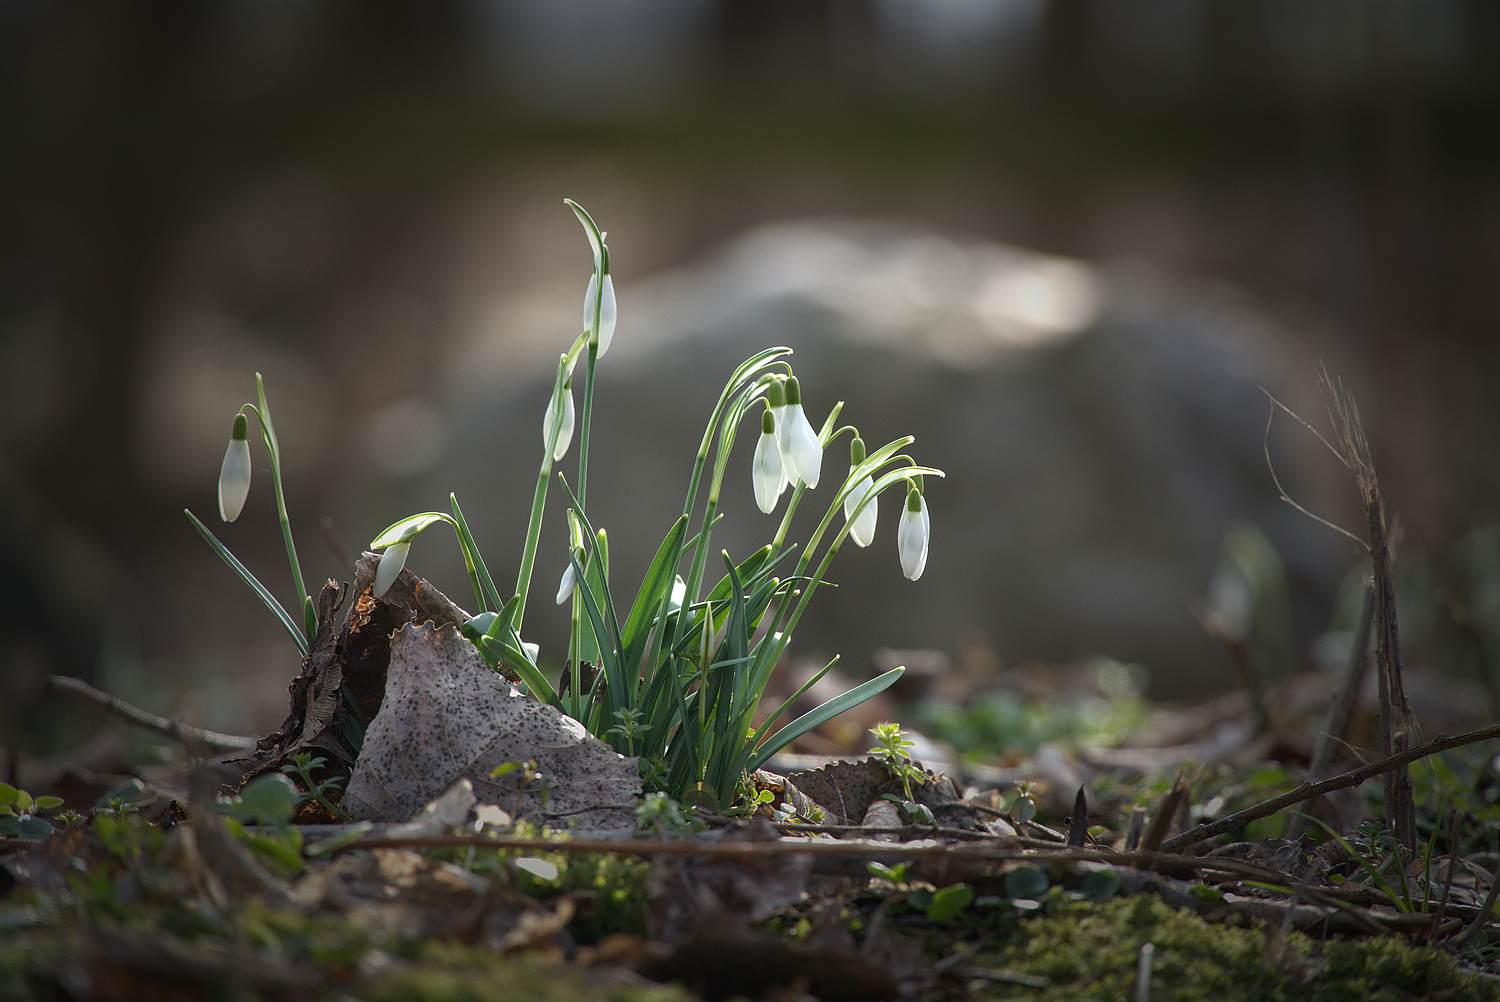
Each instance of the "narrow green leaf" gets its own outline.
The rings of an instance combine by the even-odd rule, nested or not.
[[[644,647],[651,625],[666,607],[675,581],[677,567],[689,519],[685,515],[678,518],[659,547],[644,577],[637,596],[621,633],[621,642],[627,665],[636,663],[644,652]]]
[[[370,544],[370,548],[377,550],[399,542],[408,542],[419,533],[432,524],[439,521],[453,524],[455,520],[446,513],[436,512],[426,512],[405,518],[393,524],[379,534]]]
[[[303,630],[287,611],[255,577],[213,534],[213,533],[186,508],[185,512],[200,533],[220,557],[256,594],[282,624],[297,646],[300,653],[305,656],[309,649],[309,640]]]
[[[792,741],[848,709],[861,703],[886,689],[904,673],[904,667],[897,667],[830,700],[785,726],[763,742],[753,753],[746,769],[752,772],[761,767],[776,753]]]

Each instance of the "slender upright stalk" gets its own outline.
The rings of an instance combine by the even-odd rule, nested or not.
[[[296,550],[286,506],[282,481],[279,447],[272,422],[265,392],[262,373],[256,372],[258,404],[257,415],[271,461],[275,495],[281,529],[297,595],[299,611],[303,614],[304,629],[310,643],[315,636],[317,628],[316,612],[310,603]]]

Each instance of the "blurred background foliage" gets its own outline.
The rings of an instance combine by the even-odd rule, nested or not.
[[[34,694],[44,673],[81,674],[120,694],[220,729],[260,733],[279,723],[296,661],[285,637],[192,533],[181,508],[208,515],[231,416],[264,371],[285,454],[288,497],[311,585],[348,574],[321,540],[325,515],[349,548],[456,489],[498,576],[513,568],[540,442],[541,381],[577,326],[588,256],[563,196],[581,201],[611,234],[623,372],[599,408],[640,447],[595,521],[613,529],[620,578],[633,580],[680,497],[689,454],[667,444],[679,423],[693,442],[728,360],[779,340],[795,347],[815,422],[840,395],[873,442],[918,428],[918,457],[951,472],[932,492],[934,553],[922,583],[901,582],[889,539],[833,569],[847,587],[809,617],[799,647],[843,652],[857,673],[876,647],[934,648],[980,683],[1004,667],[1106,656],[1146,668],[1153,696],[1199,695],[1238,684],[1229,657],[1198,625],[1194,602],[1272,602],[1259,639],[1277,672],[1316,664],[1330,625],[1353,629],[1339,585],[1360,560],[1353,547],[1277,501],[1261,456],[1267,388],[1316,422],[1316,362],[1348,381],[1360,403],[1390,510],[1401,518],[1413,664],[1485,671],[1500,642],[1500,551],[1495,544],[1500,353],[1500,8],[1486,0],[445,0],[419,4],[293,0],[55,4],[0,0],[0,728],[6,743],[37,739],[63,711]],[[1049,329],[1103,331],[1095,341],[972,351],[934,333],[940,298],[1008,246],[1098,307]],[[904,304],[921,306],[882,344],[859,342],[859,312],[777,314],[784,297],[754,299],[752,273],[836,238],[874,264],[921,265]],[[1267,441],[1298,500],[1358,532],[1353,483],[1284,421]],[[261,454],[249,509],[221,538],[283,596],[286,588]],[[410,566],[462,597],[457,553],[424,540]],[[1192,395],[1198,356],[1178,350],[1182,330],[1229,374]],[[701,321],[705,299],[761,304],[716,327]],[[885,311],[842,272],[829,280],[869,313]],[[545,651],[561,625],[536,613]],[[653,508],[637,545],[630,514]]]

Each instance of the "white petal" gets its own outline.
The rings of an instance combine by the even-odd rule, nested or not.
[[[816,487],[820,477],[822,450],[817,435],[806,417],[800,404],[787,406],[784,413],[778,417],[778,442],[789,481],[800,479],[811,489]]]
[[[912,580],[917,580],[924,571],[928,553],[928,520],[924,496],[921,500],[921,512],[911,512],[904,505],[898,529],[898,548],[904,576]]]
[[[553,462],[561,460],[568,450],[575,429],[576,413],[571,390],[566,388],[562,392],[563,407],[562,422],[553,451]],[[543,438],[544,448],[551,435],[553,424],[556,418],[556,398],[552,397],[549,401],[544,417],[543,428]]]
[[[611,276],[606,274],[603,279],[603,298],[600,311],[600,324],[597,357],[602,358],[611,344],[616,325],[617,310],[615,293]]]
[[[576,572],[574,563],[570,560],[562,576],[556,598],[556,604],[561,605],[569,599],[574,591],[576,579]]]
[[[787,484],[775,435],[762,432],[754,452],[752,479],[757,504],[761,511],[768,514],[773,510],[779,497]]]
[[[611,276],[606,274],[603,278],[603,300],[599,310],[598,348],[597,357],[603,357],[610,345],[616,324],[616,300]],[[595,276],[591,276],[586,291],[584,307],[584,329],[592,332],[595,318],[596,288]]]
[[[247,440],[231,439],[222,464],[218,487],[219,508],[222,521],[233,522],[240,514],[247,498],[251,477],[251,459]]]
[[[390,588],[404,567],[410,547],[410,542],[399,542],[390,545],[385,549],[378,566],[373,587],[373,596],[380,599]]]
[[[873,489],[873,478],[866,475],[844,498],[844,508],[846,521],[850,521],[850,538],[860,547],[868,546],[875,536],[878,514],[878,498],[872,496],[859,515],[851,520],[851,516],[856,510],[861,502]]]

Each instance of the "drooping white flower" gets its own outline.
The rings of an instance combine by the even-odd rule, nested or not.
[[[557,605],[562,605],[570,598],[575,588],[576,580],[576,572],[574,562],[570,559],[563,573],[555,601]]]
[[[898,527],[898,549],[903,572],[908,579],[917,580],[924,571],[928,553],[930,523],[925,498],[915,487],[910,487]]]
[[[251,479],[252,466],[248,442],[248,422],[245,414],[241,413],[234,418],[231,440],[225,454],[218,483],[218,497],[221,520],[231,523],[239,517],[247,498]]]
[[[846,520],[849,524],[849,536],[859,547],[866,547],[874,538],[878,516],[878,497],[873,496],[873,476],[866,475],[852,487],[846,495],[843,503]],[[856,436],[851,444],[851,471],[866,459],[866,451],[862,439]],[[861,504],[868,495],[869,499],[863,510],[859,510]]]
[[[401,541],[389,545],[384,551],[378,566],[373,587],[374,598],[381,598],[390,588],[404,567],[410,547],[410,541]]]
[[[574,432],[576,415],[571,386],[571,378],[569,378],[561,391],[562,408],[561,423],[553,449],[552,457],[554,462],[560,461],[567,452]],[[544,415],[542,430],[544,447],[551,437],[553,427],[557,419],[558,395],[554,394],[550,399]]]
[[[598,310],[598,342],[597,357],[602,358],[610,346],[616,324],[617,307],[615,294],[611,276],[606,272],[602,277],[603,297]],[[590,278],[585,297],[585,330],[592,330],[595,318],[596,297],[599,283],[596,275]]]
[[[810,489],[815,488],[820,478],[822,450],[817,434],[804,414],[800,398],[800,388],[796,377],[788,377],[785,383],[786,404],[783,413],[777,417],[777,440],[788,481],[793,483],[800,478]]]
[[[769,514],[774,508],[787,483],[775,431],[775,419],[769,409],[762,416],[762,432],[755,448],[752,472],[752,479],[757,505],[763,513]]]

